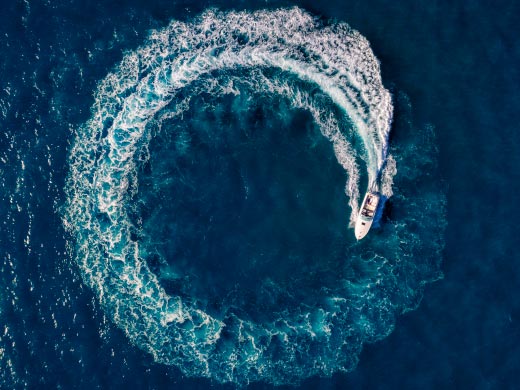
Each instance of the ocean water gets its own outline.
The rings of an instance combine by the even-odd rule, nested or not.
[[[255,388],[517,388],[520,301],[518,297],[516,203],[519,171],[519,46],[516,19],[520,7],[514,2],[368,2],[193,2],[140,1],[98,3],[74,1],[12,1],[0,14],[0,181],[2,234],[0,240],[0,388]],[[367,187],[382,192],[383,202],[370,235],[357,243],[352,226]]]

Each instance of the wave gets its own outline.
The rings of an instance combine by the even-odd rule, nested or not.
[[[274,321],[257,323],[230,312],[220,319],[197,307],[196,301],[167,294],[157,278],[143,259],[130,215],[130,206],[138,195],[137,171],[146,159],[146,147],[153,135],[148,128],[152,121],[181,116],[189,109],[190,96],[202,93],[220,95],[240,93],[239,83],[254,91],[284,96],[293,107],[309,111],[324,136],[332,143],[335,155],[348,177],[345,189],[351,209],[351,221],[357,216],[361,166],[366,167],[367,187],[381,186],[385,196],[392,196],[392,181],[397,172],[396,159],[388,156],[388,141],[393,109],[391,95],[382,85],[379,64],[366,39],[344,23],[325,22],[298,8],[269,11],[243,12],[208,11],[190,22],[173,21],[166,29],[152,32],[145,46],[125,55],[120,65],[98,85],[91,120],[78,130],[69,158],[70,172],[66,187],[67,199],[63,223],[74,238],[77,261],[85,281],[97,294],[106,311],[133,343],[152,355],[156,361],[178,367],[185,375],[209,377],[221,382],[245,383],[262,380],[277,384],[295,383],[311,375],[328,375],[353,368],[364,342],[384,337],[392,327],[394,314],[407,303],[393,303],[387,290],[379,291],[370,277],[392,274],[384,265],[388,258],[375,256],[368,264],[371,271],[355,281],[346,277],[341,289],[326,297],[318,307],[299,306],[286,311],[284,316]],[[403,241],[403,231],[396,228],[386,237],[392,242]],[[241,72],[247,69],[248,79],[221,76],[226,71]],[[354,246],[350,255],[354,259],[365,257]],[[400,257],[402,249],[397,243],[391,256]],[[360,146],[353,147],[352,139],[362,140]],[[325,106],[320,99],[332,102]]]

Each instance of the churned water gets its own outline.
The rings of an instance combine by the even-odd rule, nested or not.
[[[503,4],[490,11],[481,6],[435,3],[424,6],[382,3],[317,5],[273,2],[258,4],[135,2],[117,5],[72,2],[26,2],[11,3],[2,14],[1,131],[2,255],[0,309],[0,378],[2,387],[90,387],[189,388],[290,385],[312,388],[516,387],[513,369],[520,356],[508,345],[518,338],[515,264],[514,201],[518,164],[515,130],[519,49],[506,26],[514,21],[515,4]],[[356,242],[352,229],[364,192],[370,188],[383,194],[383,203],[370,235]]]

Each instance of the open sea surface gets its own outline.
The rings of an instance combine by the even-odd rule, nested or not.
[[[277,1],[20,1],[7,1],[0,16],[0,388],[272,389],[346,389],[519,389],[520,291],[517,202],[520,184],[520,86],[519,2],[509,1],[329,1],[325,3]],[[366,189],[379,191],[383,198],[372,229],[365,239],[356,242],[353,228]]]

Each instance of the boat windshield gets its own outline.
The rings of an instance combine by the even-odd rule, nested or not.
[[[366,217],[373,217],[374,215],[374,211],[366,209],[363,209],[362,211],[362,215]]]

